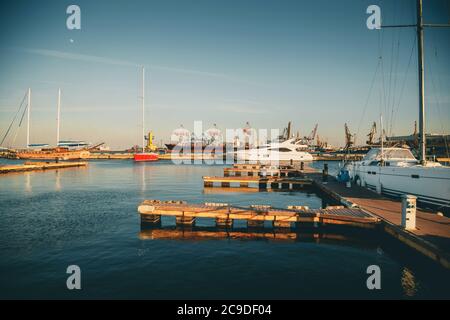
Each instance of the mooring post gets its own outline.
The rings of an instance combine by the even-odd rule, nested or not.
[[[303,172],[304,168],[304,162],[300,162],[300,170],[302,170]]]
[[[326,163],[324,163],[324,167],[322,173],[322,178],[323,182],[327,182],[328,174],[328,164]]]
[[[401,226],[406,230],[412,230],[416,229],[416,205],[417,197],[412,195],[403,195],[402,198],[402,222]]]

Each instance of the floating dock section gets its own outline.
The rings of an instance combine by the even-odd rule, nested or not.
[[[0,166],[0,174],[15,173],[19,172],[36,171],[43,170],[58,169],[78,167],[83,167],[87,166],[87,162],[25,162],[24,164],[8,165]]]
[[[298,166],[289,165],[271,166],[244,164],[236,164],[231,167],[224,168],[224,177],[216,176],[212,177],[208,176],[203,177],[204,188],[209,188],[216,187],[227,188],[231,187],[248,188],[255,185],[260,190],[266,190],[269,188],[273,190],[281,190],[300,189],[304,186],[313,184],[313,180],[304,176],[306,172],[316,172],[306,166],[302,163]]]
[[[374,228],[379,219],[367,212],[359,208],[331,207],[324,209],[310,209],[306,207],[298,206],[291,206],[286,209],[275,208],[265,205],[254,205],[247,207],[232,206],[228,204],[217,203],[191,204],[181,201],[172,201],[146,200],[137,208],[141,216],[141,222],[149,224],[158,224],[161,220],[161,216],[175,216],[177,225],[190,226],[194,226],[196,218],[210,218],[215,220],[217,227],[232,227],[235,220],[241,220],[246,221],[248,227],[263,227],[265,222],[270,222],[274,228],[291,228],[306,223],[316,226],[331,225],[341,225],[365,228]]]

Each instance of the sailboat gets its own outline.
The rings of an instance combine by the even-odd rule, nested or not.
[[[156,153],[152,152],[146,152],[145,133],[145,68],[142,68],[142,152],[140,153],[135,153],[134,156],[134,161],[139,162],[157,161],[159,157],[160,156]]]
[[[417,0],[417,27],[418,44],[419,104],[419,151],[420,157],[418,161],[408,148],[384,148],[383,143],[383,132],[381,136],[381,147],[371,149],[361,161],[347,163],[343,169],[348,172],[349,178],[359,185],[390,196],[414,195],[421,204],[448,211],[450,207],[450,167],[426,160],[426,143],[424,118],[425,114],[424,95],[424,69],[423,46],[423,30],[424,26],[422,16],[422,0]]]
[[[60,122],[61,89],[58,90],[57,117],[57,130],[56,147],[51,147],[47,144],[30,144],[31,104],[31,89],[28,89],[27,98],[28,101],[26,109],[27,113],[27,149],[23,150],[12,150],[12,153],[15,158],[22,159],[49,160],[68,160],[85,159],[89,157],[90,153],[88,149],[69,149],[69,145],[61,145],[59,140]]]

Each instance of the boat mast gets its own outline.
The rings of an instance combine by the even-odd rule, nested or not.
[[[423,23],[423,0],[416,0],[417,21],[416,24],[406,25],[386,25],[381,28],[395,28],[412,27],[416,28],[417,33],[418,49],[418,66],[419,88],[419,159],[422,164],[426,164],[426,144],[425,121],[425,104],[424,97],[425,93],[424,88],[424,28],[427,27],[446,28],[450,27],[450,24],[437,24]]]
[[[145,150],[145,67],[142,67],[142,151],[144,154]]]
[[[30,118],[31,100],[31,88],[28,89],[27,100],[27,133],[26,142],[27,146],[25,147],[29,148],[30,142]]]
[[[423,40],[423,26],[422,3],[423,0],[417,0],[417,26],[418,48],[418,65],[419,87],[419,159],[422,164],[426,164],[426,144],[425,121],[425,113],[424,90],[424,63]]]
[[[60,116],[61,98],[61,89],[58,89],[58,93],[57,110],[57,129],[56,142],[56,146],[58,147],[60,139]]]

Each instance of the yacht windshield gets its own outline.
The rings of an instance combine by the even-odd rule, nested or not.
[[[383,158],[386,159],[391,159],[412,160],[416,160],[415,158],[409,149],[401,149],[397,148],[393,149],[389,148],[387,148],[383,150]],[[371,149],[366,155],[363,160],[374,160],[381,159],[381,149],[376,148],[378,149]]]

